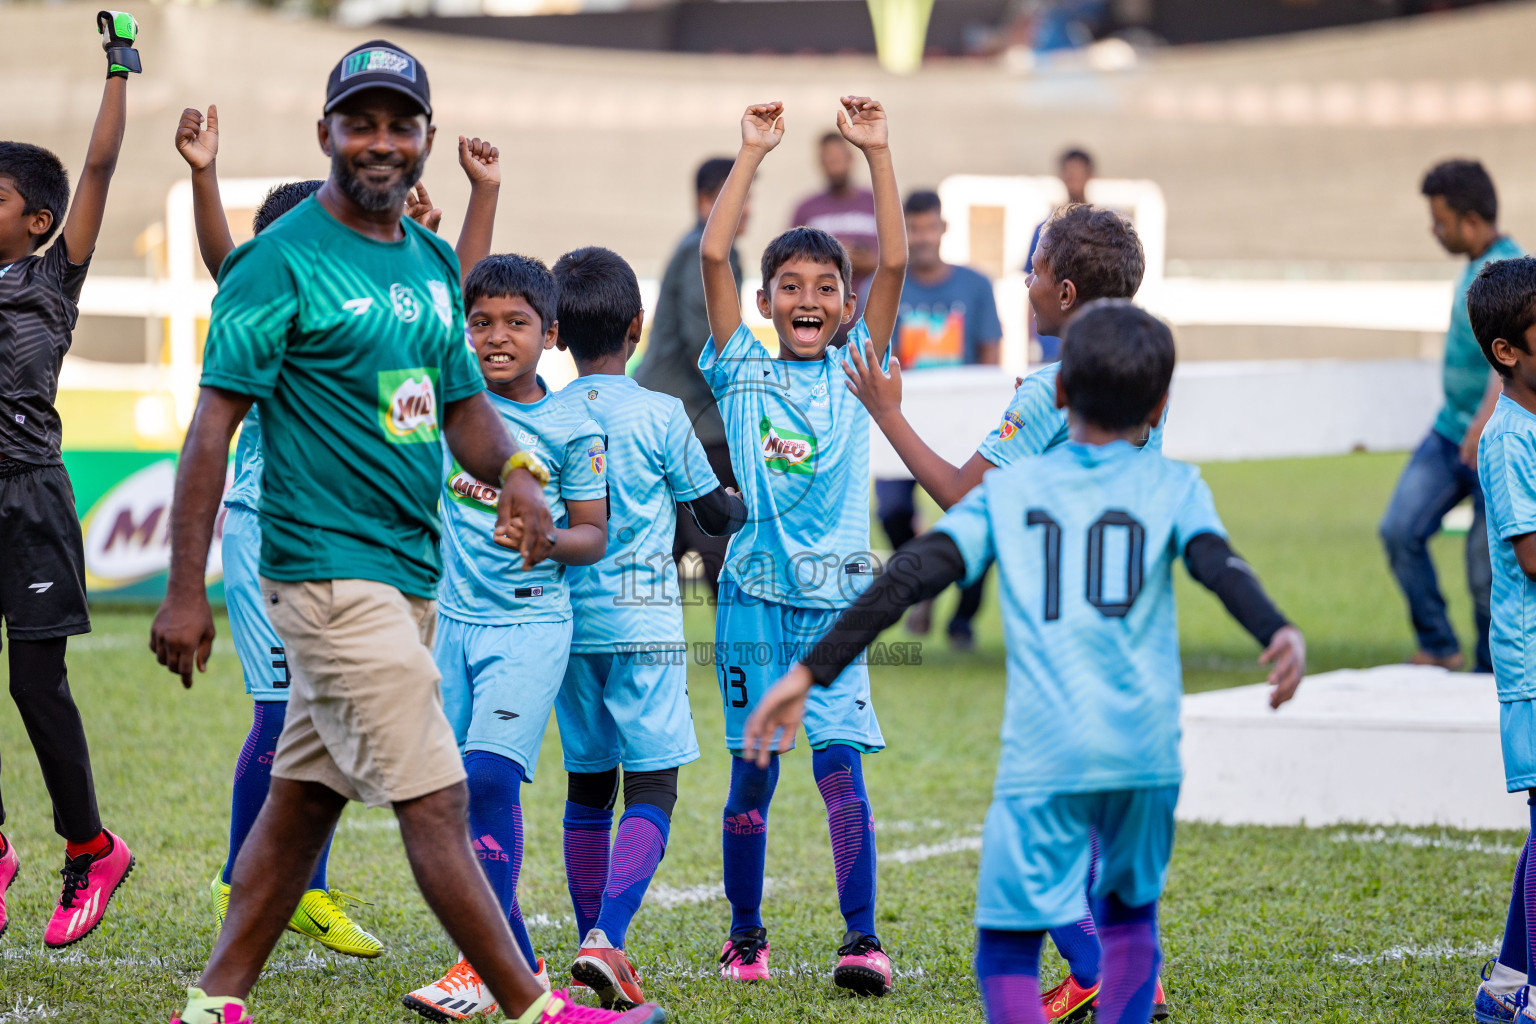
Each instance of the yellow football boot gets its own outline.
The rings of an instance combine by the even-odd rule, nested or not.
[[[351,921],[342,905],[343,901],[349,901],[356,905],[367,904],[337,890],[312,889],[305,892],[288,925],[289,929],[311,937],[327,948],[346,955],[364,958],[379,957],[384,951],[383,943]]]

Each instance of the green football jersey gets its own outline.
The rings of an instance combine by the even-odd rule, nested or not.
[[[232,254],[222,266],[206,344],[201,384],[256,397],[263,428],[260,572],[271,579],[293,581],[358,578],[388,583],[408,594],[432,598],[441,572],[438,503],[442,408],[482,390],[483,379],[466,342],[458,262],[450,246],[409,219],[401,220],[405,238],[392,244],[372,240],[342,225],[312,196]]]

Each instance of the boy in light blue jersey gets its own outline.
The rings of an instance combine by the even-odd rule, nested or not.
[[[609,250],[593,247],[568,253],[555,263],[561,347],[571,351],[580,375],[552,399],[573,415],[590,416],[600,424],[608,445],[608,550],[600,561],[571,571],[569,581],[576,620],[569,661],[555,707],[569,779],[564,821],[564,855],[581,952],[570,970],[574,979],[596,991],[605,1006],[622,1008],[644,1002],[638,976],[624,951],[629,925],[665,852],[681,766],[700,757],[687,694],[686,649],[676,569],[671,555],[678,505],[684,505],[706,535],[724,536],[740,528],[747,515],[741,500],[717,481],[681,400],[642,387],[623,372],[639,341],[643,316],[638,282],[627,262]],[[625,807],[614,839],[613,810],[620,787],[621,766]]]
[[[1499,377],[1502,391],[1478,441],[1477,471],[1486,509],[1487,538],[1492,566],[1490,648],[1500,708],[1500,730],[1508,792],[1529,791],[1532,830],[1517,860],[1502,947],[1474,996],[1474,1018],[1483,1024],[1536,1023],[1528,972],[1536,954],[1536,901],[1532,897],[1536,836],[1536,654],[1530,642],[1531,624],[1536,618],[1536,354],[1536,258],[1523,257],[1486,263],[1470,286],[1466,302],[1469,322],[1484,355]]]
[[[875,199],[880,256],[862,319],[852,327],[845,350],[829,347],[840,327],[853,319],[857,307],[848,255],[836,238],[814,228],[794,228],[773,240],[763,254],[758,307],[779,336],[775,358],[742,323],[739,295],[729,264],[730,249],[756,168],[783,136],[782,103],[750,106],[742,119],[742,147],[702,235],[700,252],[711,333],[698,363],[722,410],[736,476],[751,517],[729,546],[719,592],[716,632],[716,666],[726,717],[726,744],[735,753],[741,749],[742,726],[760,694],[788,667],[796,648],[820,632],[869,585],[877,569],[869,548],[868,415],[843,385],[846,356],[868,345],[876,362],[887,361],[905,274],[905,223],[890,154],[885,111],[867,97],[842,97],[837,127],[868,159]],[[863,664],[852,667],[813,703],[806,723],[814,774],[827,807],[839,900],[846,927],[834,976],[836,985],[863,994],[882,995],[890,988],[890,962],[875,933],[875,838],[860,756],[884,748]],[[732,908],[732,926],[721,957],[723,977],[742,981],[768,978],[768,943],[760,912],[768,811],[777,779],[777,760],[761,769],[736,756],[721,829],[726,893]]]
[[[855,358],[848,372],[850,384],[915,479],[941,508],[947,509],[978,485],[986,471],[1050,450],[1068,441],[1067,414],[1054,403],[1060,363],[1051,364],[1023,378],[999,423],[962,467],[951,465],[922,441],[902,414],[900,368],[893,365],[888,374],[870,366],[867,359]],[[1039,333],[1058,338],[1070,318],[1085,304],[1097,299],[1131,299],[1140,287],[1146,263],[1140,240],[1130,222],[1115,211],[1074,203],[1057,210],[1043,227],[1029,280],[1029,301]],[[1141,447],[1160,451],[1165,417],[1149,430]]]
[[[544,735],[564,675],[573,631],[566,567],[590,564],[602,558],[606,548],[606,456],[602,428],[581,408],[559,401],[536,372],[541,353],[554,347],[557,333],[555,280],[542,262],[526,256],[497,254],[479,261],[465,280],[466,328],[486,383],[491,402],[542,482],[556,530],[552,557],[526,569],[514,541],[493,533],[499,490],[466,473],[443,445],[442,542],[443,577],[438,590],[438,622],[433,654],[442,678],[443,709],[463,752],[469,792],[469,826],[474,847],[525,959],[546,986],[546,968],[533,949],[516,894],[525,843],[519,787],[533,781]],[[490,1013],[496,1003],[471,966],[462,958],[444,977],[405,996],[405,1005],[434,1021]]]
[[[239,755],[232,784],[229,840],[225,864],[210,884],[216,921],[222,926],[228,906],[234,863],[268,793],[272,759],[285,719],[291,677],[283,644],[267,617],[258,579],[262,459],[260,419],[254,405],[242,421],[231,483],[223,498],[224,512],[220,535],[225,602],[231,635],[253,705],[252,724]],[[178,151],[191,167],[196,231],[201,255],[210,274],[217,279],[220,266],[234,246],[221,201],[214,162],[219,135],[216,107],[209,107],[206,123],[200,110],[184,110],[175,136]],[[289,927],[340,953],[369,958],[383,954],[384,944],[350,919],[338,892],[334,897],[328,883],[329,841],[321,852],[308,885]],[[253,230],[256,235],[322,186],[321,180],[282,184],[271,189],[254,215]]]
[[[998,563],[1008,654],[1008,684],[999,767],[984,831],[976,916],[978,977],[990,1022],[1043,1023],[1037,974],[1043,934],[1076,919],[1089,870],[1091,833],[1097,831],[1103,860],[1094,885],[1105,960],[1096,1016],[1104,1024],[1144,1024],[1151,1010],[1160,956],[1156,934],[1156,904],[1166,881],[1181,770],[1178,748],[1182,683],[1171,566],[1179,557],[1266,649],[1260,660],[1273,665],[1271,707],[1291,698],[1304,672],[1304,640],[1271,603],[1251,570],[1233,554],[1199,469],[1139,449],[1136,443],[1163,414],[1174,361],[1173,340],[1165,325],[1124,301],[1093,303],[1071,323],[1065,340],[1056,401],[1069,409],[1070,442],[992,474],[945,516],[934,531],[902,547],[888,571],[762,700],[747,728],[747,751],[763,764],[794,735],[813,687],[825,684],[910,605]]]

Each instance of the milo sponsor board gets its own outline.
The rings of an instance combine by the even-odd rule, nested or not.
[[[157,601],[163,596],[170,557],[170,526],[176,467],[176,456],[165,452],[64,451],[64,459],[71,476],[83,534],[87,590],[92,599]],[[205,572],[215,598],[222,598],[222,570],[221,547],[224,510],[221,505]],[[232,467],[226,477],[226,490],[232,479]]]

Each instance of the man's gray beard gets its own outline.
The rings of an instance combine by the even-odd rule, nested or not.
[[[351,167],[340,152],[332,154],[332,177],[344,195],[365,210],[376,213],[403,209],[407,194],[420,180],[426,156],[422,154],[415,163],[406,167],[399,182],[386,190],[371,189],[352,173]]]

